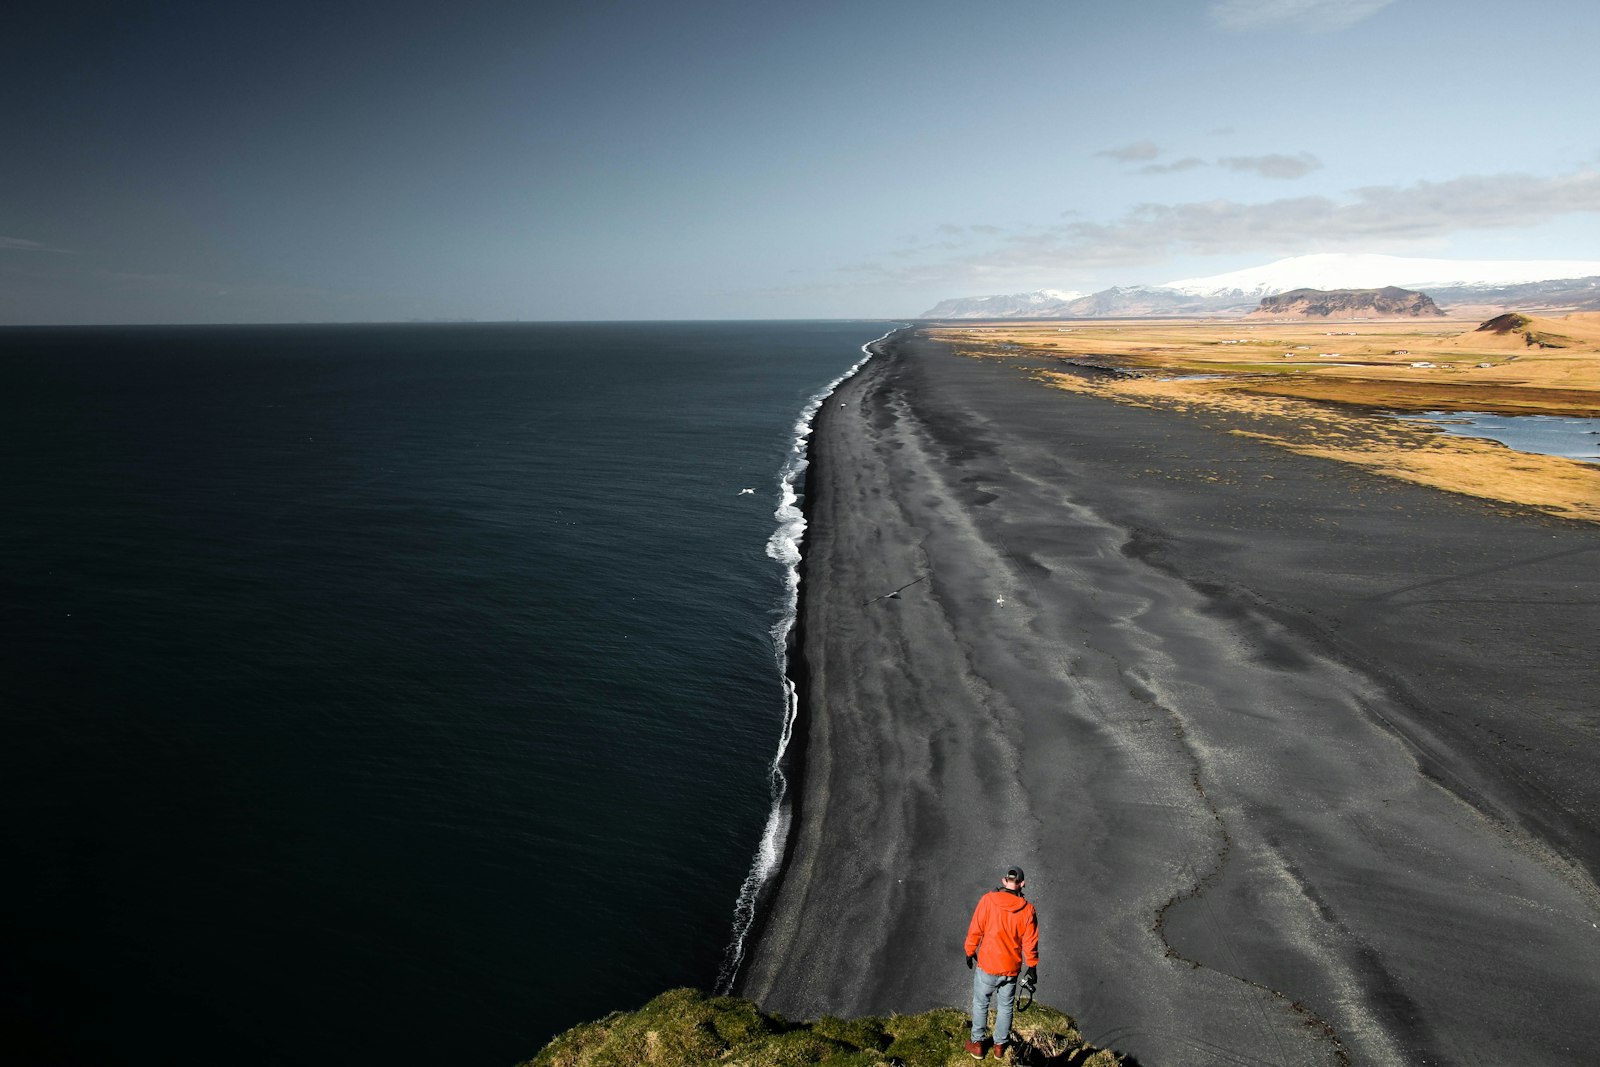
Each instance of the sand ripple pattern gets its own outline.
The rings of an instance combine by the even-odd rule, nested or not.
[[[1178,568],[1165,548],[1182,524],[1143,525],[1139,492],[1109,494],[1050,418],[1013,406],[1030,386],[1001,368],[904,345],[898,358],[877,360],[840,389],[818,420],[802,627],[807,667],[805,772],[794,851],[743,990],[784,1014],[910,1011],[966,1001],[960,941],[972,903],[1006,862],[1024,862],[1044,929],[1041,997],[1078,1015],[1092,1041],[1134,1053],[1146,1064],[1580,1063],[1600,1041],[1600,1023],[1569,1010],[1600,999],[1600,909],[1586,869],[1517,824],[1514,798],[1431,726],[1414,698],[1249,588]],[[926,574],[898,600],[870,599]]]

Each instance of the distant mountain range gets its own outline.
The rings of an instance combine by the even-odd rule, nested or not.
[[[1206,277],[1182,279],[1155,286],[1113,287],[1090,294],[1049,290],[1001,296],[970,297],[945,300],[919,317],[933,319],[1085,318],[1168,316],[1241,315],[1255,310],[1262,298],[1301,288],[1322,290],[1400,288],[1423,291],[1444,308],[1456,305],[1540,306],[1600,309],[1600,261],[1465,261],[1335,253],[1291,257],[1253,268]]]
[[[1241,302],[1238,298],[1223,299],[1199,297],[1166,287],[1131,286],[1115,287],[1065,300],[1052,300],[1041,297],[1046,292],[948,299],[918,317],[929,319],[1032,319],[1167,316],[1188,316],[1250,310],[1256,301]],[[1001,311],[1001,307],[1018,310]]]
[[[1037,292],[966,298],[945,301],[924,317],[1009,318],[1047,317],[1055,313],[1049,310],[1089,296],[1083,292],[1045,289]],[[961,314],[937,315],[938,308],[960,304],[964,310]]]

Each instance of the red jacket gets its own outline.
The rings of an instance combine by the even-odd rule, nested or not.
[[[1019,894],[997,889],[984,895],[977,904],[966,936],[965,953],[970,956],[977,953],[977,965],[989,974],[1001,976],[1016,976],[1025,962],[1030,968],[1038,965],[1038,927],[1033,906]]]

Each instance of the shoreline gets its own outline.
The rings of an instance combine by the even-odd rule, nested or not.
[[[1046,930],[1042,995],[1078,1016],[1089,1038],[1154,1064],[1232,1062],[1238,1055],[1285,1063],[1404,1063],[1473,1034],[1471,1059],[1517,1049],[1546,1063],[1577,1062],[1600,1041],[1600,1022],[1567,1020],[1558,1008],[1600,991],[1600,937],[1570,934],[1596,920],[1600,838],[1585,806],[1600,799],[1587,774],[1587,699],[1580,626],[1599,538],[1591,525],[1492,507],[1282,451],[1178,416],[1060,392],[1030,379],[1029,359],[970,360],[911,330],[836,390],[814,430],[807,490],[807,582],[797,623],[806,688],[790,845],[736,990],[791,1018],[964,1004],[966,974],[955,948],[972,903],[1006,862],[1023,863]],[[1465,582],[1484,595],[1440,613],[1437,598]],[[895,602],[870,599],[924,572],[930,579]],[[1479,649],[1492,635],[1509,661],[1498,670]],[[1565,659],[1538,661],[1541,641]]]
[[[803,817],[803,795],[793,784],[804,779],[809,734],[804,727],[808,716],[805,710],[810,692],[809,672],[803,654],[803,614],[806,595],[806,563],[802,538],[800,559],[795,568],[798,581],[795,618],[785,638],[786,652],[784,667],[786,684],[792,688],[794,707],[789,739],[776,761],[777,769],[792,783],[778,803],[784,808],[785,829],[775,867],[766,877],[751,903],[751,916],[743,938],[745,948],[729,974],[719,978],[717,993],[748,997],[746,986],[751,951],[760,945],[766,933],[773,901],[781,891],[794,849],[795,828]],[[813,434],[826,408],[825,401],[814,417]],[[808,486],[816,473],[808,470]],[[807,513],[808,529],[811,520]]]
[[[796,554],[787,578],[790,599],[787,617],[775,626],[772,636],[787,699],[778,749],[769,768],[773,802],[751,868],[736,900],[733,929],[716,982],[717,993],[730,993],[738,989],[748,946],[759,942],[767,906],[779,887],[792,849],[793,827],[799,819],[799,799],[790,782],[803,776],[806,733],[795,729],[804,719],[807,673],[802,650],[806,531],[810,528],[811,446],[832,395],[880,352],[880,346],[908,327],[898,327],[861,346],[862,358],[807,402],[795,424],[795,440],[779,478],[783,491],[776,517],[798,504],[798,533],[786,539],[784,530],[796,520],[786,519],[769,539],[767,554],[783,562],[779,549],[786,546]],[[803,479],[804,491],[796,494],[795,481]]]

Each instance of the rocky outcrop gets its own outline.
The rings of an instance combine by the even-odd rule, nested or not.
[[[1379,289],[1350,289],[1332,290],[1298,289],[1262,298],[1259,307],[1248,318],[1407,318],[1440,317],[1444,314],[1429,296],[1420,292],[1390,286]]]
[[[938,1008],[915,1015],[842,1019],[827,1016],[812,1022],[793,1022],[764,1013],[749,1001],[732,997],[709,997],[688,988],[667,992],[635,1012],[616,1012],[558,1035],[535,1058],[518,1067],[613,1067],[620,1064],[649,1064],[658,1067],[702,1067],[707,1064],[836,1067],[938,1067],[971,1062],[962,1048],[969,1035],[968,1016],[958,1009]],[[1087,1043],[1072,1018],[1040,1004],[1015,1014],[1006,1062],[1049,1067],[1120,1067],[1127,1059]]]

